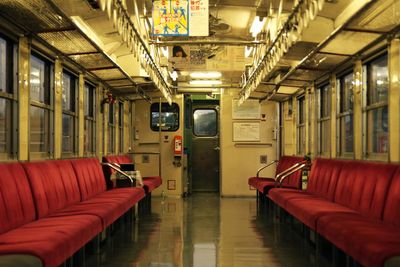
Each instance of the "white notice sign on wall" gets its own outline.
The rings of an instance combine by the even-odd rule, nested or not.
[[[259,122],[253,123],[245,122],[247,123],[241,122],[234,122],[233,125],[233,140],[234,142],[247,141],[252,141],[257,142],[255,141],[260,141],[260,124]]]
[[[237,100],[232,100],[232,115],[233,119],[260,119],[260,105],[258,100],[248,100],[244,101],[239,107],[239,101]]]

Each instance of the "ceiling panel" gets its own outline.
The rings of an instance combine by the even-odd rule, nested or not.
[[[370,30],[382,32],[387,32],[391,30],[399,24],[400,18],[400,0],[384,0],[373,4],[370,9],[354,21],[354,22],[350,24],[349,28]]]
[[[355,32],[349,31],[345,31],[340,33],[326,46],[321,50],[322,52],[335,53],[349,55],[353,55],[357,53],[365,47],[370,43],[380,37],[380,34],[369,33]]]
[[[57,14],[57,12],[47,1],[37,0],[0,0],[0,15],[1,15],[21,26],[21,27],[30,32],[40,32],[64,28],[69,28],[73,26],[65,19],[61,16]]]
[[[60,51],[65,54],[74,54],[78,53],[97,52],[97,49],[81,34],[76,30],[72,31],[48,32],[39,34],[39,38],[40,37],[54,47]]]
[[[94,53],[96,54],[76,55],[70,56],[70,58],[82,66],[87,69],[98,68],[110,67],[113,66],[112,62],[101,53]]]

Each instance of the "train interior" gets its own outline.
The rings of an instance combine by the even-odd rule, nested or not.
[[[400,0],[0,0],[0,266],[197,266],[400,266],[400,37]]]

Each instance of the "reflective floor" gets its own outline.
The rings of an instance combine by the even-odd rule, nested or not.
[[[202,193],[193,195],[186,199],[160,198],[153,198],[151,214],[141,216],[140,220],[130,226],[126,225],[118,229],[106,244],[100,255],[89,257],[86,262],[86,266],[191,266],[198,267],[219,266],[223,267],[242,266],[326,266],[321,258],[316,265],[314,249],[295,231],[290,227],[282,223],[277,222],[272,215],[265,212],[257,215],[256,199],[252,198],[220,198],[216,194]]]

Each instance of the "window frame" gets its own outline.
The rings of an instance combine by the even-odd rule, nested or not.
[[[296,119],[296,145],[296,154],[302,156],[303,156],[307,153],[306,140],[306,120],[307,122],[306,115],[306,96],[307,95],[303,94],[296,98],[297,104],[297,113],[298,115]],[[300,140],[301,135],[300,134],[303,130],[304,132],[303,140]]]
[[[355,157],[354,126],[354,87],[352,88],[353,92],[352,93],[353,96],[352,107],[345,107],[345,104],[341,101],[346,101],[347,94],[342,94],[344,88],[344,84],[345,78],[351,75],[352,77],[352,81],[353,87],[354,85],[354,72],[352,68],[343,72],[338,75],[336,79],[337,105],[336,120],[337,118],[337,128],[336,132],[337,142],[337,156],[341,158],[353,159]],[[352,116],[352,131],[353,135],[352,144],[352,152],[343,151],[342,147],[344,146],[345,140],[342,136],[342,121],[348,116]]]
[[[45,82],[48,87],[44,97],[44,102],[39,101],[41,100],[32,99],[31,94],[32,87],[30,86],[29,90],[30,100],[30,104],[29,108],[33,107],[38,108],[44,110],[48,112],[48,118],[44,118],[48,120],[48,136],[46,140],[48,144],[47,151],[32,151],[32,128],[31,130],[32,122],[30,117],[29,124],[29,154],[31,158],[36,159],[43,159],[52,158],[54,155],[54,88],[55,84],[54,69],[55,65],[53,60],[50,59],[46,56],[36,50],[32,49],[30,56],[30,61],[34,57],[41,61],[45,64]],[[32,63],[30,66],[30,73],[29,77],[31,80]],[[29,113],[32,114],[32,112]]]
[[[218,110],[214,108],[205,108],[201,107],[203,108],[195,108],[192,112],[193,124],[192,131],[193,135],[200,138],[205,137],[203,138],[208,138],[215,137],[219,135],[219,128],[218,130],[219,121]],[[195,129],[195,124],[194,113],[198,110],[211,110],[215,112],[215,114],[216,122],[215,120],[216,126],[216,130],[214,135],[200,135],[196,134]]]
[[[64,115],[71,116],[73,120],[73,134],[72,143],[73,141],[72,147],[73,145],[72,151],[64,151],[63,140],[63,134],[61,141],[62,153],[62,157],[72,157],[78,155],[78,145],[79,147],[78,140],[78,110],[77,106],[78,100],[79,76],[66,69],[64,69],[62,74],[64,79],[64,74],[70,76],[72,83],[71,82],[70,93],[71,93],[70,97],[70,101],[72,105],[69,109],[65,109],[62,105],[62,116]],[[64,87],[61,89],[64,90]],[[63,102],[60,104],[63,105]],[[63,124],[63,117],[62,122]]]
[[[0,33],[0,38],[5,42],[5,46],[6,50],[5,55],[5,73],[5,84],[6,88],[0,88],[5,90],[0,92],[0,99],[4,99],[9,106],[6,110],[8,110],[10,114],[4,114],[9,117],[6,119],[5,128],[10,130],[5,132],[5,151],[0,153],[0,160],[10,160],[18,158],[18,138],[16,138],[17,135],[18,119],[17,117],[18,113],[18,47],[17,40],[8,37]]]
[[[119,111],[118,115],[118,119],[119,137],[119,153],[124,153],[124,102],[120,101],[119,103],[118,101],[118,111]]]
[[[388,79],[390,79],[389,64],[389,54],[386,48],[385,50],[378,54],[376,54],[367,59],[363,61],[362,70],[362,92],[363,90],[362,99],[362,108],[363,136],[363,159],[368,160],[385,161],[386,163],[389,159],[390,146],[389,139],[390,132],[389,125],[389,100],[376,102],[369,104],[370,80],[370,67],[372,63],[386,57],[387,63],[387,71]],[[387,123],[388,127],[387,132],[387,151],[382,153],[369,151],[368,140],[370,132],[369,133],[368,117],[369,113],[383,108],[387,108]],[[389,98],[389,82],[388,85],[387,92]]]
[[[84,139],[84,145],[83,143],[84,151],[84,155],[87,156],[95,156],[96,152],[96,142],[97,138],[96,131],[96,109],[97,105],[96,100],[96,86],[91,83],[85,80],[84,85],[84,121],[84,128],[83,130],[85,134],[84,138],[87,136],[86,131],[87,123],[91,125],[92,129],[92,138],[87,141]],[[86,97],[86,92],[87,88],[89,92],[88,96],[91,97],[90,96],[90,92],[92,93],[91,96],[92,103],[89,103],[86,101],[87,95]],[[85,107],[89,108],[88,112],[86,112]],[[91,151],[87,148],[92,147],[92,151]],[[91,110],[89,106],[91,106],[93,110]],[[90,98],[87,100],[90,102]]]
[[[180,126],[180,108],[178,104],[174,102],[170,105],[166,102],[162,102],[161,105],[161,114],[170,111],[164,109],[170,108],[173,110],[170,112],[175,112],[177,115],[177,125],[172,129],[165,130],[161,129],[162,132],[175,132],[179,130]],[[158,102],[156,103],[152,103],[150,107],[150,129],[155,132],[159,132],[159,127],[158,125],[153,127],[152,122],[152,118],[153,112],[158,112],[160,115],[159,105],[161,104]],[[176,109],[172,109],[173,106]],[[152,108],[155,107],[157,108]]]
[[[115,112],[115,108],[114,104],[109,104],[108,109],[108,145],[107,154],[115,154],[116,152],[116,143],[115,145],[116,137],[116,127],[117,127],[116,123]]]
[[[318,142],[317,147],[317,155],[324,157],[330,157],[331,153],[331,129],[330,124],[331,120],[332,90],[331,84],[327,81],[317,86],[317,106],[316,104],[317,110],[317,138]],[[327,87],[327,109],[326,114],[323,114],[324,109],[323,100],[324,96],[321,90],[325,90]],[[322,134],[323,133],[322,129],[325,124],[328,124],[328,135],[323,137]],[[328,142],[327,151],[322,151],[323,146],[323,142]]]

